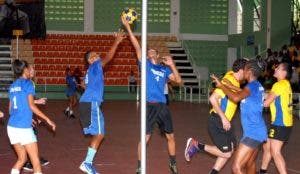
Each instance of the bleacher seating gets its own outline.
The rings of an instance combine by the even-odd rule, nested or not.
[[[91,50],[99,52],[102,58],[109,50],[114,41],[114,37],[111,35],[94,35],[72,34],[47,34],[47,40],[41,40],[21,40],[19,48],[19,54],[22,59],[26,58],[31,58],[30,63],[34,63],[36,74],[36,78],[37,84],[65,84],[65,69],[68,67],[73,70],[78,66],[84,73],[86,69],[83,60],[83,56],[86,51]],[[128,76],[132,70],[138,80],[139,76],[137,61],[135,51],[129,39],[125,39],[119,46],[113,60],[106,65],[104,69],[105,74],[105,85],[128,85]],[[166,36],[148,36],[148,46],[159,50],[161,56],[170,54],[165,42],[176,41],[176,37]],[[14,40],[11,44],[15,44]]]

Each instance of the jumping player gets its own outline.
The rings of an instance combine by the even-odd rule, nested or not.
[[[96,170],[92,163],[99,146],[102,141],[104,137],[104,118],[100,108],[103,101],[104,83],[103,71],[103,67],[112,59],[118,46],[125,37],[123,30],[119,30],[119,32],[115,34],[115,40],[111,48],[104,59],[101,59],[98,53],[91,51],[86,52],[84,56],[84,60],[89,67],[84,78],[85,90],[83,94],[80,99],[80,103],[79,107],[80,113],[80,119],[84,134],[87,135],[91,135],[91,139],[85,160],[81,164],[79,168],[84,172],[90,174],[97,174]]]
[[[163,57],[162,62],[164,64],[160,64],[159,55],[157,50],[153,49],[148,49],[147,56],[148,56],[147,63],[147,84],[146,88],[147,92],[146,97],[147,103],[147,107],[146,111],[147,113],[146,140],[147,144],[149,140],[153,131],[153,127],[156,122],[160,128],[165,134],[167,140],[170,162],[169,167],[172,173],[173,174],[178,174],[176,162],[175,147],[175,138],[174,134],[172,121],[171,117],[171,113],[168,108],[166,104],[166,98],[164,94],[164,87],[166,83],[170,80],[181,85],[182,81],[174,62],[170,56]],[[121,17],[122,22],[128,33],[131,41],[135,49],[137,56],[138,60],[141,61],[142,54],[141,53],[141,48],[137,39],[133,34],[129,24],[128,24],[127,20]],[[140,169],[141,149],[141,145],[139,142],[138,149],[138,163],[137,174],[141,173]]]

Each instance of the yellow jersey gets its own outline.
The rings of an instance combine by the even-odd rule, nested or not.
[[[293,125],[292,104],[292,91],[289,80],[280,80],[273,85],[271,90],[276,96],[275,100],[270,104],[271,116],[271,124],[279,126],[284,126],[288,127]]]
[[[227,119],[228,119],[230,122],[233,117],[237,107],[237,104],[231,101],[225,93],[219,88],[218,88],[213,91],[217,93],[217,94],[221,96],[221,97],[218,102],[222,111],[223,111]],[[224,79],[226,79],[231,82],[231,84],[239,88],[240,86],[240,84],[238,80],[233,76],[234,72],[232,71],[228,71],[223,78]],[[211,109],[210,113],[211,112],[215,112],[214,109]],[[222,81],[224,84],[223,80]]]

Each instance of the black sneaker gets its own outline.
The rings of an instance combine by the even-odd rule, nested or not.
[[[176,163],[174,164],[169,164],[169,167],[171,171],[171,174],[178,174],[178,172],[177,168]]]
[[[30,163],[29,161],[25,163],[23,167],[24,170],[29,171],[33,171],[33,167],[31,163],[31,161]]]
[[[65,110],[63,111],[66,117],[69,117],[69,111]]]
[[[45,166],[49,164],[50,162],[47,160],[41,157],[40,160],[40,162],[41,166]]]
[[[74,119],[76,117],[74,116],[76,115],[72,114],[68,117]]]

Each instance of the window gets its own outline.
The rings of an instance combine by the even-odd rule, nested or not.
[[[254,0],[253,18],[253,31],[260,31],[261,29],[261,8],[262,10],[261,5],[261,0]]]
[[[242,33],[243,29],[243,8],[242,1],[244,0],[237,0],[237,6],[238,4],[237,13],[237,32],[238,34]]]

